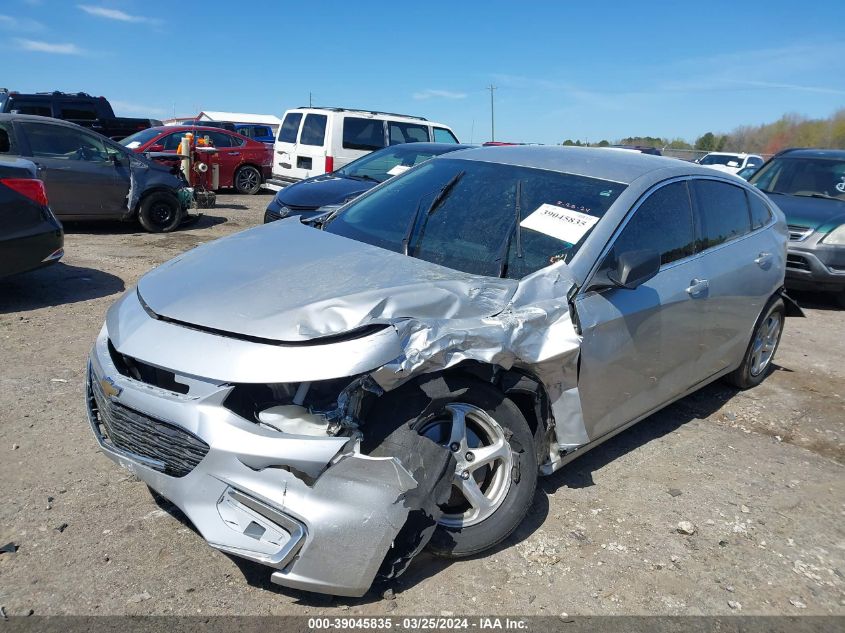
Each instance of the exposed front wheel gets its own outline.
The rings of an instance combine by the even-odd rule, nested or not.
[[[183,219],[181,207],[178,200],[174,195],[163,192],[154,192],[143,199],[140,205],[138,217],[140,223],[145,230],[155,233],[162,232],[169,232],[177,228]]]
[[[259,192],[262,182],[262,178],[260,173],[256,167],[246,165],[239,168],[235,174],[234,179],[234,184],[235,188],[239,193],[244,194],[253,195]]]

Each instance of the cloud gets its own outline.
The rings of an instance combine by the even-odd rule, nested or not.
[[[127,115],[151,116],[155,115],[160,116],[166,114],[166,110],[158,107],[150,106],[124,101],[111,99],[110,102],[118,116]]]
[[[81,10],[91,15],[117,21],[137,23],[157,23],[158,20],[148,17],[129,14],[121,10],[89,5],[83,5],[81,4],[76,6]]]
[[[9,30],[13,30],[19,32],[30,32],[43,31],[45,27],[41,23],[31,19],[25,18],[18,18],[8,15],[0,14],[0,29]]]
[[[445,90],[433,89],[426,89],[412,94],[412,98],[416,100],[425,100],[433,98],[437,98],[454,100],[467,98],[467,94],[463,92],[457,92]]]
[[[74,44],[70,43],[57,43],[18,38],[16,41],[19,46],[25,50],[30,51],[66,55],[81,55],[86,52]]]

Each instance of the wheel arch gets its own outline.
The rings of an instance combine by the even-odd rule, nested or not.
[[[163,185],[155,185],[144,190],[138,198],[130,212],[130,218],[137,217],[138,213],[143,202],[151,195],[155,193],[164,193],[169,195],[174,198],[181,207],[178,194],[168,187]]]

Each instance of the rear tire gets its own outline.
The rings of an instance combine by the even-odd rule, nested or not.
[[[772,362],[781,338],[785,316],[785,307],[782,299],[778,297],[768,304],[755,325],[752,336],[741,365],[738,369],[726,376],[727,382],[741,389],[747,389],[759,385],[770,371]]]
[[[170,232],[179,226],[183,218],[183,214],[179,201],[174,195],[164,192],[154,192],[143,199],[139,208],[138,219],[142,227],[149,232],[154,233]]]
[[[235,172],[234,179],[234,188],[241,194],[252,195],[256,194],[261,190],[262,178],[258,169],[250,165],[243,165]]]

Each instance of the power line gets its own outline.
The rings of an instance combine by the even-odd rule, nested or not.
[[[498,88],[491,84],[488,88],[490,91],[491,120],[491,141],[495,141],[495,136],[494,113],[494,91]]]

